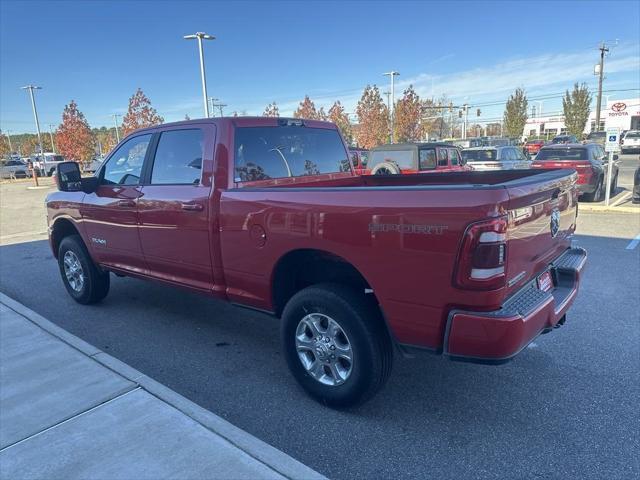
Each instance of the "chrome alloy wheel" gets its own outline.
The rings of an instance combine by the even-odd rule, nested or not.
[[[311,313],[302,318],[297,327],[295,337],[297,354],[304,368],[315,380],[325,385],[336,386],[344,383],[352,372],[353,364],[353,353],[350,342],[346,334],[337,322],[326,315],[318,313]]]
[[[76,292],[80,292],[83,288],[85,279],[83,269],[79,259],[73,251],[69,250],[65,252],[63,259],[64,270],[67,281],[72,289]]]

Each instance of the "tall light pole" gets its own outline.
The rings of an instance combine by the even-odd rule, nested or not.
[[[54,140],[53,136],[52,131],[53,124],[49,124],[49,130],[51,143],[52,147],[52,151],[54,154],[56,153]]]
[[[600,52],[600,60],[598,72],[599,77],[598,84],[598,92],[596,110],[595,127],[595,131],[599,131],[600,129],[601,106],[602,96],[602,87],[604,67],[604,59],[605,53],[609,52],[609,48],[602,42],[599,48]]]
[[[35,101],[34,94],[34,90],[42,89],[42,87],[31,85],[25,86],[20,88],[29,91],[32,106],[36,127],[40,151],[40,159],[43,163],[42,164],[44,167],[44,155],[42,143],[41,139],[41,135],[38,116]]]
[[[395,76],[399,76],[400,73],[393,70],[389,72],[383,73],[384,76],[390,76],[391,84],[391,108],[390,112],[391,122],[391,134],[390,138],[392,144],[394,140],[394,121],[395,99],[395,87],[394,80]]]
[[[204,107],[205,117],[209,119],[209,108],[207,92],[204,59],[202,40],[213,40],[216,38],[214,36],[207,34],[203,32],[198,32],[191,35],[185,35],[183,39],[197,39],[199,52],[201,77],[203,96]]]
[[[10,152],[12,155],[13,151],[12,145],[11,141],[10,130],[7,130],[6,133],[7,136],[10,149]]]
[[[121,142],[120,141],[117,118],[122,115],[117,114],[113,114],[110,116],[112,116],[114,120],[114,124],[116,135],[117,143]]]

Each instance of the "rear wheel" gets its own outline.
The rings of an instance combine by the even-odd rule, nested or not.
[[[348,286],[333,284],[321,284],[305,288],[292,297],[283,311],[282,336],[283,348],[290,371],[303,388],[315,399],[330,406],[345,407],[363,403],[381,389],[390,375],[393,357],[392,344],[377,307],[362,294]]]
[[[597,184],[596,188],[593,192],[589,193],[585,193],[583,196],[584,200],[588,202],[598,202],[602,200],[603,194],[603,181],[604,180],[600,179]]]
[[[110,283],[109,273],[100,271],[93,262],[80,236],[73,235],[65,237],[61,242],[58,252],[58,262],[63,282],[68,292],[78,303],[87,304],[99,302],[108,294]]]

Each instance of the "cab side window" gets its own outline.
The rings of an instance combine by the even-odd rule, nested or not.
[[[444,166],[444,167],[448,166],[448,160],[447,149],[445,148],[438,148],[437,151],[438,162],[438,166]]]
[[[152,138],[152,134],[145,134],[130,139],[114,152],[103,169],[100,183],[104,185],[137,185],[139,182],[144,161],[148,146]]]
[[[451,164],[454,165],[459,165],[460,163],[459,154],[458,150],[454,148],[450,148],[449,150],[448,148],[449,157],[451,160]]]
[[[419,149],[419,170],[427,170],[436,168],[436,151],[432,148],[427,149]]]
[[[202,129],[187,129],[183,130],[170,130],[161,133],[154,159],[151,176],[151,184],[157,185],[162,184],[199,184],[201,178],[202,162],[204,143],[204,137]]]

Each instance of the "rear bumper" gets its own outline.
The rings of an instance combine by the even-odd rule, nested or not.
[[[454,310],[449,314],[444,339],[443,353],[453,360],[468,361],[479,363],[504,363],[516,355],[538,336],[564,324],[566,313],[577,295],[582,271],[587,257],[586,250],[579,248],[570,248],[548,265],[554,281],[554,287],[546,293],[537,287],[537,279],[531,281],[506,301],[500,309],[492,312],[477,312]]]

